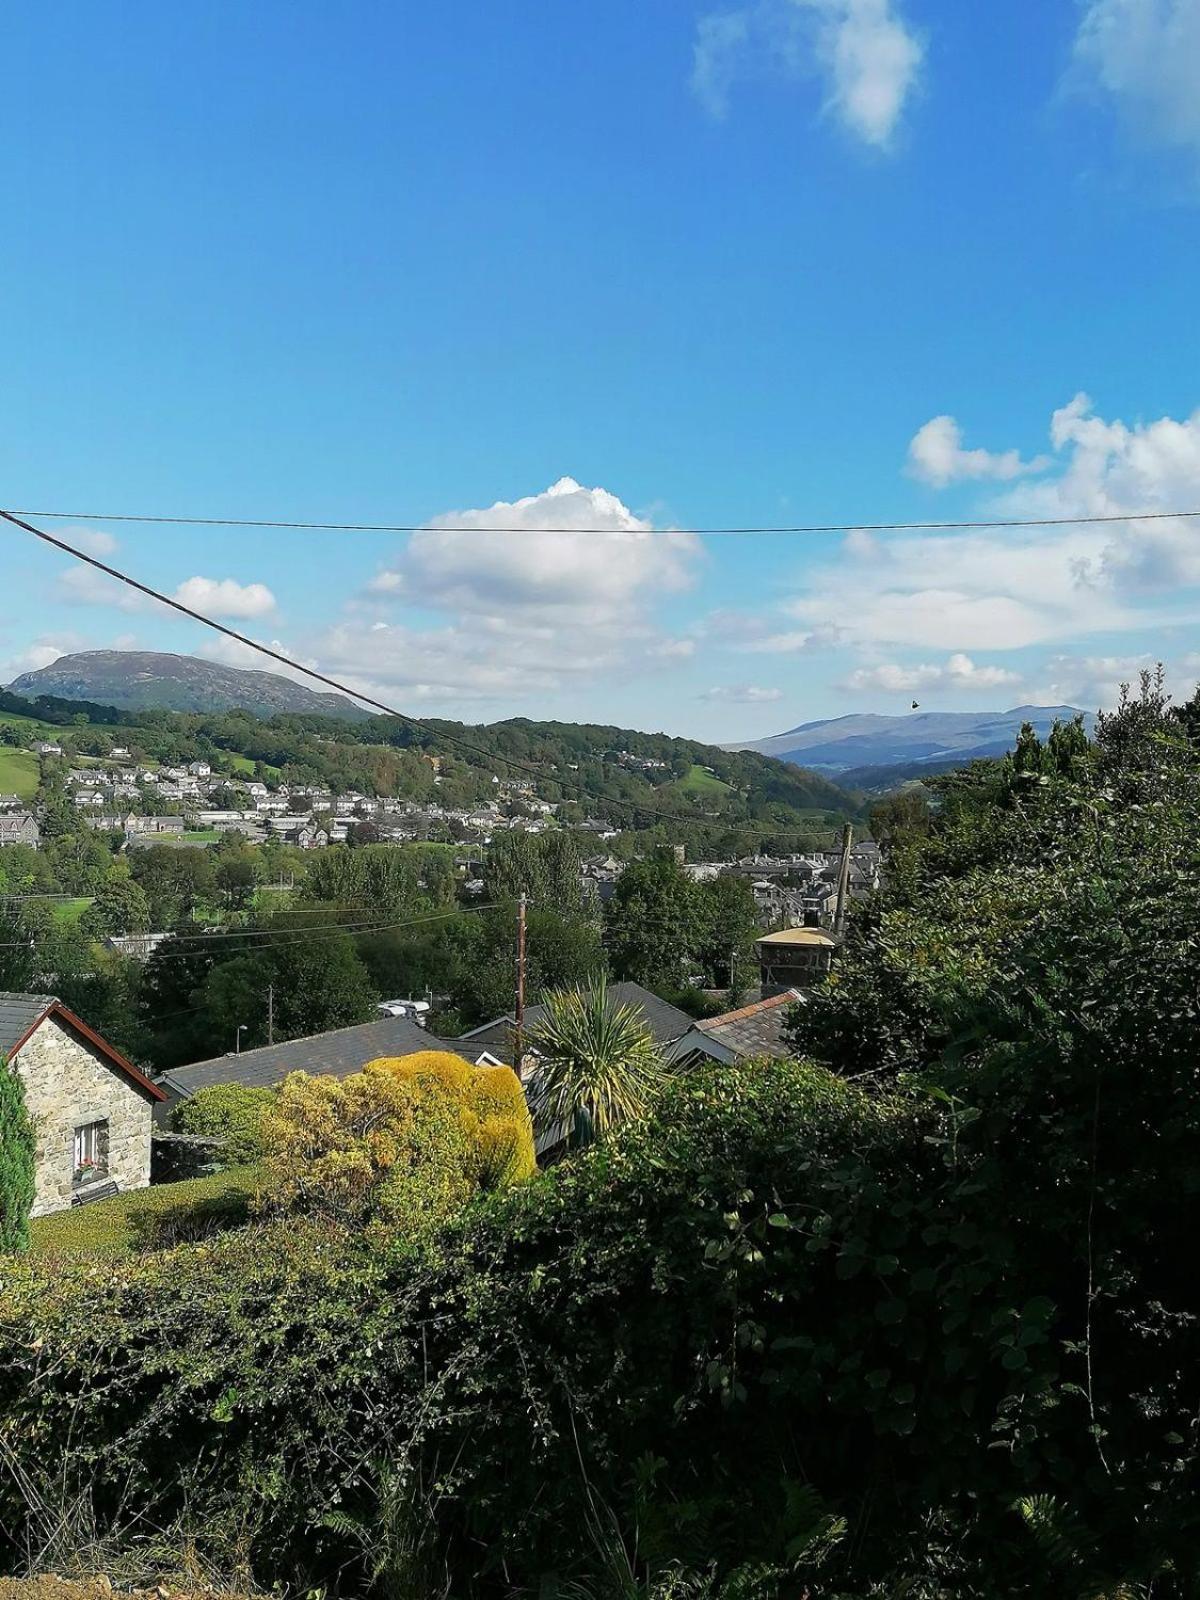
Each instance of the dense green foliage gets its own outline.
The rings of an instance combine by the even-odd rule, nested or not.
[[[219,1140],[221,1161],[231,1166],[241,1166],[261,1161],[263,1154],[263,1121],[275,1103],[275,1091],[270,1088],[228,1083],[214,1084],[196,1091],[190,1098],[178,1102],[172,1111],[171,1124],[175,1132]]]
[[[23,1084],[15,1069],[10,1067],[4,1057],[0,1055],[0,1255],[24,1251],[29,1244],[29,1217],[35,1194],[35,1148],[34,1133],[26,1107]]]
[[[697,884],[691,880],[670,853],[664,852],[630,864],[623,872],[605,909],[605,943],[615,977],[634,980],[661,994],[678,994],[697,978],[703,987],[728,988],[736,997],[755,965],[753,945],[759,931],[751,885],[742,877],[721,877]]]

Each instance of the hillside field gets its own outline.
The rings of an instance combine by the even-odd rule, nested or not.
[[[31,800],[36,793],[39,779],[39,765],[37,757],[32,752],[16,749],[0,748],[0,792],[16,794],[22,800]]]

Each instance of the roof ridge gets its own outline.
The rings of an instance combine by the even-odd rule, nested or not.
[[[726,1025],[794,1001],[798,998],[796,992],[789,989],[781,994],[765,998],[729,1012],[700,1020],[697,1025],[702,1032],[711,1028]]]

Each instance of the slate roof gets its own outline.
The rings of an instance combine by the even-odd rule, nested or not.
[[[234,1083],[246,1086],[276,1086],[292,1070],[343,1077],[360,1070],[366,1063],[379,1057],[404,1055],[424,1050],[453,1049],[453,1043],[441,1040],[408,1019],[396,1016],[275,1045],[228,1054],[163,1072],[158,1082],[176,1099],[188,1098],[199,1089],[216,1084]]]
[[[164,1100],[164,1092],[86,1023],[67,1008],[55,996],[0,991],[0,1056],[8,1056],[24,1043],[43,1019],[50,1014],[61,1025],[86,1039],[113,1067],[156,1101]]]
[[[607,994],[614,1005],[633,1006],[641,1011],[656,1042],[661,1046],[669,1045],[682,1036],[694,1024],[691,1016],[635,982],[623,981],[609,984]],[[478,1055],[485,1050],[499,1060],[512,1064],[512,1036],[516,1018],[506,1014],[463,1034],[457,1043],[464,1051]],[[526,1032],[538,1025],[546,1015],[545,1005],[536,1004],[525,1007],[524,1022]]]
[[[783,1030],[789,1008],[801,998],[796,991],[789,991],[748,1005],[728,1013],[695,1022],[694,1031],[723,1046],[738,1058],[757,1058],[784,1059],[791,1053],[783,1039]]]
[[[8,1055],[31,1031],[56,1002],[55,996],[5,992],[0,992],[0,1054]]]

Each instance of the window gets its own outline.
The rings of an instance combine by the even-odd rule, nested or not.
[[[81,1184],[107,1176],[108,1152],[108,1120],[100,1120],[76,1127],[74,1134],[73,1158],[74,1164],[74,1182]]]

